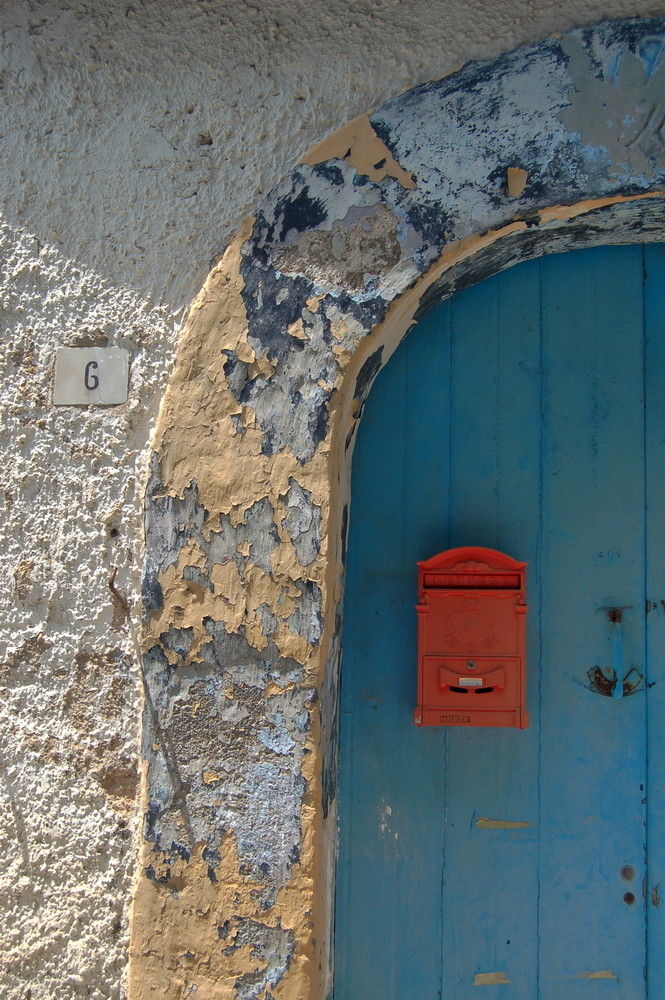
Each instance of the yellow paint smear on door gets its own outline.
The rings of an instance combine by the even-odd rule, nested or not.
[[[616,979],[616,975],[609,967],[608,969],[592,972],[585,972],[580,974],[576,978],[595,980],[596,979]]]
[[[474,986],[506,984],[511,982],[504,972],[488,972],[474,975]]]
[[[519,829],[528,828],[534,825],[530,822],[501,820],[484,817],[478,817],[475,821],[475,827],[478,829]]]

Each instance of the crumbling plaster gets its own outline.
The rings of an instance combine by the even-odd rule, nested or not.
[[[175,998],[196,994],[250,999],[326,997],[330,986],[330,912],[334,857],[335,720],[350,454],[363,403],[379,370],[421,311],[460,286],[535,255],[578,246],[662,238],[665,143],[663,139],[665,22],[634,21],[575,31],[414,89],[388,102],[320,146],[270,193],[211,274],[190,314],[158,424],[147,509],[144,643],[148,701],[144,724],[146,818],[132,947],[131,995]],[[309,545],[298,547],[291,528],[308,525]],[[511,190],[509,172],[521,171],[519,190]]]
[[[332,509],[327,477],[338,464],[329,447],[332,429],[309,422],[356,364],[367,388],[380,362],[352,355],[368,319],[317,286],[282,333],[307,349],[291,359],[282,389],[270,384],[275,363],[260,334],[256,344],[234,325],[225,341],[230,353],[186,407],[174,414],[193,450],[181,457],[168,443],[173,392],[162,411],[159,464],[150,466],[147,450],[184,311],[244,219],[303,155],[307,165],[353,152],[340,164],[346,183],[360,172],[400,200],[416,188],[404,150],[388,148],[363,113],[420,81],[443,76],[470,58],[488,57],[599,17],[654,13],[649,3],[569,2],[536,9],[531,2],[325,4],[140,1],[88,4],[34,1],[4,4],[0,10],[3,370],[2,409],[3,599],[0,799],[3,853],[0,904],[5,932],[0,952],[0,995],[33,1000],[124,995],[128,906],[133,868],[140,676],[135,655],[143,489],[150,476],[152,541],[147,556],[147,646],[156,651],[146,658],[148,720],[143,753],[157,790],[170,789],[193,804],[185,824],[175,809],[159,833],[169,849],[146,864],[135,914],[135,939],[148,995],[167,996],[153,968],[161,963],[174,995],[184,995],[195,978],[199,995],[294,995],[315,982],[309,906],[318,900],[324,930],[330,842],[320,836],[321,802],[334,794],[334,767],[320,772],[319,744],[333,739],[335,671],[324,674],[319,649],[336,662],[340,636],[330,609],[340,592],[335,560],[325,557],[344,509]],[[363,304],[363,268],[345,266],[346,249],[381,263],[379,298],[411,281],[404,231],[391,203],[366,183],[345,202],[349,216],[327,207],[332,226],[305,226],[299,240],[283,240],[283,264],[335,288],[342,282]],[[114,409],[52,407],[51,384],[56,347],[91,344],[127,347],[131,356],[130,401]],[[200,323],[216,296],[241,319],[248,273],[224,296],[229,273],[239,273],[243,238],[235,241],[195,306],[182,357],[209,349]],[[220,440],[229,433],[241,438],[227,480],[213,466]],[[161,713],[183,755],[180,761],[159,753]],[[279,421],[301,386],[306,390],[292,428]],[[274,425],[273,454],[258,458],[267,425]],[[266,389],[262,399],[237,400],[246,386]],[[337,412],[352,423],[353,391]],[[405,330],[413,304],[403,300],[404,315],[391,314]],[[313,433],[325,432],[302,473]],[[475,277],[472,263],[454,270],[464,281]],[[200,856],[213,828],[212,843],[198,867],[185,860]],[[173,929],[177,904],[184,916],[181,937]],[[170,601],[168,614],[156,609],[160,590]],[[455,285],[446,269],[436,295]],[[322,150],[315,145],[350,120]],[[214,393],[227,379],[232,391],[222,399]],[[318,701],[328,706],[319,736]],[[293,429],[294,455],[282,450]],[[186,487],[194,465],[197,487]]]

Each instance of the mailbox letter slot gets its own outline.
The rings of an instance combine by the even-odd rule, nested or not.
[[[527,608],[525,599],[526,565],[492,549],[477,547],[464,547],[447,551],[419,564],[418,643],[418,699],[414,717],[417,726],[446,725],[527,727],[525,645]]]

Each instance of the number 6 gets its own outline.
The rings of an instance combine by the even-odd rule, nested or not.
[[[99,385],[99,377],[95,374],[91,374],[91,369],[98,369],[98,362],[94,361],[89,361],[85,367],[84,382],[86,389],[91,390],[97,389]]]

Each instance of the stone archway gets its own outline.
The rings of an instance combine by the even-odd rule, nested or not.
[[[325,997],[329,983],[330,909],[334,869],[336,708],[349,464],[354,432],[373,379],[416,317],[454,290],[527,258],[586,244],[662,240],[664,214],[665,20],[614,21],[575,31],[414,89],[350,124],[316,149],[272,192],[230,247],[192,307],[158,425],[147,499],[144,629],[146,819],[132,926],[131,997]]]

